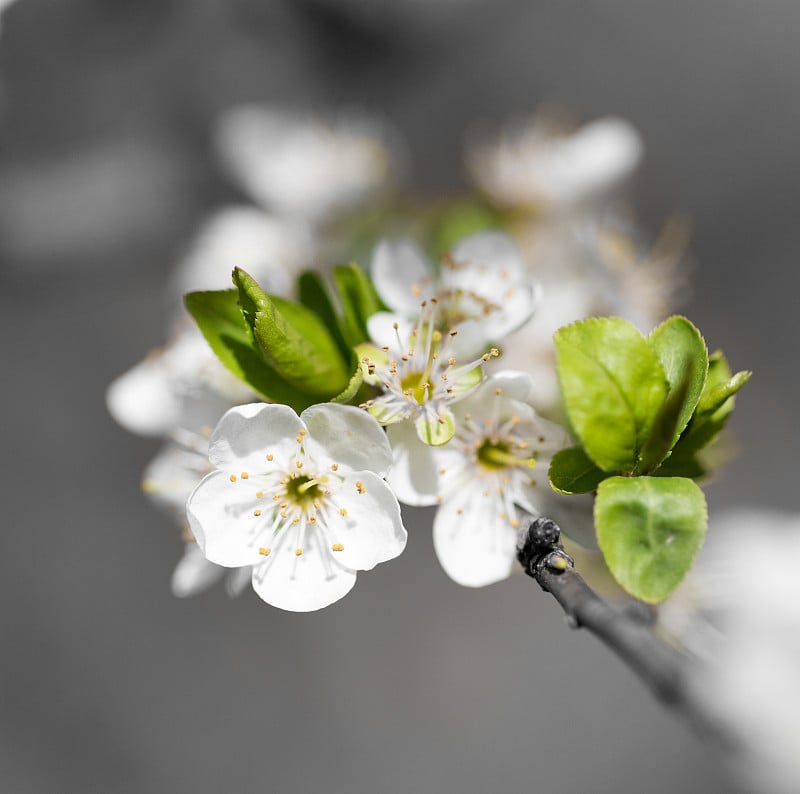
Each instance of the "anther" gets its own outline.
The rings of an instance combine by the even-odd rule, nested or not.
[[[271,454],[267,454],[266,457],[267,461],[272,461],[274,460],[274,456]]]
[[[358,480],[357,482],[356,480],[355,486],[359,494],[363,494],[367,491],[362,481]]]
[[[260,555],[265,556],[269,556],[271,552],[271,548],[261,547],[258,549]]]
[[[348,512],[345,508],[340,508],[340,510],[339,511],[342,516],[347,516]]]
[[[298,469],[302,469],[303,467],[303,461],[298,460],[298,461],[295,462],[295,464]]]
[[[261,515],[262,514],[262,510],[260,509],[256,509],[253,511],[253,515],[257,517]]]
[[[240,476],[241,476],[242,479],[247,479],[249,478],[249,474],[248,473],[243,471]]]
[[[257,499],[259,499],[263,498],[263,491],[257,491],[255,495]]]
[[[339,467],[339,464],[337,463],[333,463],[330,465],[330,469],[333,471],[337,471]]]
[[[229,480],[230,478],[230,482],[235,482],[237,481],[237,477],[235,474],[231,474]]]
[[[331,546],[332,551],[338,552],[344,550],[344,545],[340,543],[336,543]]]
[[[303,555],[303,549],[299,548],[298,547],[295,551],[295,555],[298,556],[298,557]]]

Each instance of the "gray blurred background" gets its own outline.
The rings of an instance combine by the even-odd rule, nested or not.
[[[187,602],[171,597],[168,581],[182,546],[171,524],[139,495],[138,476],[158,444],[131,436],[113,424],[104,408],[104,387],[165,337],[164,281],[204,212],[235,196],[210,153],[209,124],[221,109],[248,99],[315,107],[361,104],[393,119],[410,144],[415,189],[429,195],[462,189],[461,141],[467,125],[556,101],[588,119],[612,113],[627,117],[641,130],[648,150],[637,188],[637,209],[652,234],[671,211],[684,210],[694,223],[692,297],[683,309],[704,331],[711,347],[724,346],[734,367],[755,369],[732,424],[742,453],[708,490],[710,505],[756,503],[798,509],[794,421],[798,391],[796,304],[800,198],[799,4],[794,0],[539,2],[508,0],[411,0],[394,3],[322,0],[20,0],[5,14],[0,45],[0,345],[2,349],[3,483],[2,487],[0,789],[5,792],[582,792],[729,792],[735,787],[717,758],[683,723],[657,706],[640,684],[592,637],[568,630],[556,605],[522,576],[474,593],[448,581],[433,557],[428,516],[409,511],[410,545],[403,557],[365,575],[346,600],[320,613],[290,615],[265,606],[251,592],[232,602],[218,589]]]

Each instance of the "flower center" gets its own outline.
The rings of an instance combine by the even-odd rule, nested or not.
[[[401,380],[401,387],[404,394],[416,401],[419,405],[423,405],[426,401],[429,391],[429,387],[428,378],[430,373],[426,371],[421,373],[417,372],[408,372]]]
[[[497,470],[512,466],[533,468],[536,464],[535,457],[531,455],[526,456],[514,454],[509,443],[501,441],[494,441],[486,437],[478,448],[476,454],[477,459],[480,465],[489,470]]]
[[[321,487],[328,478],[324,477],[313,478],[307,475],[301,474],[291,477],[288,481],[285,486],[286,499],[294,504],[304,510],[311,507],[325,495],[325,490]]]

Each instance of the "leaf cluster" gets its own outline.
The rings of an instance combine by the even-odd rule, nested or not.
[[[685,317],[672,316],[645,338],[632,324],[618,318],[592,318],[563,327],[555,335],[558,374],[567,415],[580,444],[559,452],[553,459],[549,474],[552,487],[563,494],[597,492],[595,519],[599,546],[613,575],[625,590],[643,600],[656,603],[671,593],[688,570],[703,541],[707,524],[705,496],[692,480],[707,473],[699,453],[718,437],[734,406],[734,395],[749,380],[750,372],[732,373],[721,351],[710,356],[699,330]]]
[[[299,302],[295,302],[265,292],[248,273],[237,267],[233,272],[234,290],[192,292],[185,296],[185,304],[213,351],[230,372],[246,384],[265,401],[290,405],[297,413],[318,402],[352,402],[362,385],[362,370],[354,347],[368,338],[366,326],[368,317],[384,307],[369,278],[355,263],[333,269],[331,288],[315,271],[304,272],[298,279]]]

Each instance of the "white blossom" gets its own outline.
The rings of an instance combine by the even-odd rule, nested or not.
[[[384,426],[407,421],[413,425],[420,440],[427,444],[445,444],[452,436],[456,427],[450,405],[461,399],[479,384],[483,377],[482,364],[499,354],[496,348],[463,364],[452,354],[453,339],[459,334],[455,329],[444,334],[438,329],[437,304],[424,302],[415,324],[386,313],[374,314],[368,321],[368,333],[377,346],[361,345],[365,382],[380,387],[381,393],[360,405]]]
[[[294,288],[294,281],[299,272],[312,264],[314,256],[314,238],[308,225],[300,219],[282,218],[268,214],[257,208],[244,205],[226,207],[216,211],[204,222],[185,256],[176,269],[172,280],[175,292],[181,296],[189,291],[232,289],[231,274],[234,267],[244,268],[266,291],[282,296],[289,296]]]
[[[399,147],[394,134],[383,124],[361,113],[344,113],[328,118],[272,106],[249,105],[230,109],[220,119],[216,132],[217,145],[223,162],[231,173],[255,201],[270,211],[280,214],[304,217],[316,222],[338,209],[350,206],[384,191],[393,182]]]
[[[216,470],[206,477],[188,499],[187,510],[190,526],[200,548],[211,562],[230,567],[252,566],[252,585],[261,598],[272,605],[292,611],[315,611],[343,597],[354,585],[357,570],[367,570],[402,553],[406,540],[397,500],[381,477],[391,464],[391,450],[382,428],[369,415],[351,406],[325,404],[309,407],[299,417],[287,406],[256,403],[235,407],[227,412],[212,435],[208,455]]]
[[[619,118],[609,117],[594,121],[576,129],[562,124],[545,115],[535,115],[505,129],[498,137],[475,141],[467,152],[468,165],[477,184],[494,202],[503,207],[519,207],[533,209],[569,207],[607,193],[629,176],[639,163],[642,153],[642,143],[639,134],[631,124]]]
[[[456,430],[453,439],[442,447],[422,445],[404,425],[394,425],[387,429],[396,459],[387,480],[401,501],[413,505],[438,505],[433,527],[435,549],[440,562],[449,576],[462,585],[476,587],[499,581],[510,575],[516,555],[517,537],[523,510],[532,516],[546,512],[552,498],[547,477],[547,466],[552,455],[567,444],[567,435],[563,428],[540,417],[527,401],[531,390],[531,377],[524,373],[507,371],[490,377],[454,407]]]
[[[444,255],[439,268],[432,267],[416,244],[409,240],[393,242],[383,241],[377,247],[372,258],[371,273],[376,288],[384,302],[395,313],[406,318],[414,318],[419,314],[420,301],[435,301],[440,330],[456,328],[460,334],[453,347],[458,356],[485,352],[488,343],[498,342],[508,334],[526,323],[532,316],[539,300],[539,283],[526,273],[524,260],[515,242],[503,233],[492,231],[474,234],[459,241],[450,253]]]
[[[729,509],[713,518],[707,544],[679,589],[660,609],[661,626],[696,657],[689,685],[705,711],[735,740],[735,752],[729,760],[740,775],[763,794],[793,794],[800,789],[800,587],[800,515],[762,508]]]

